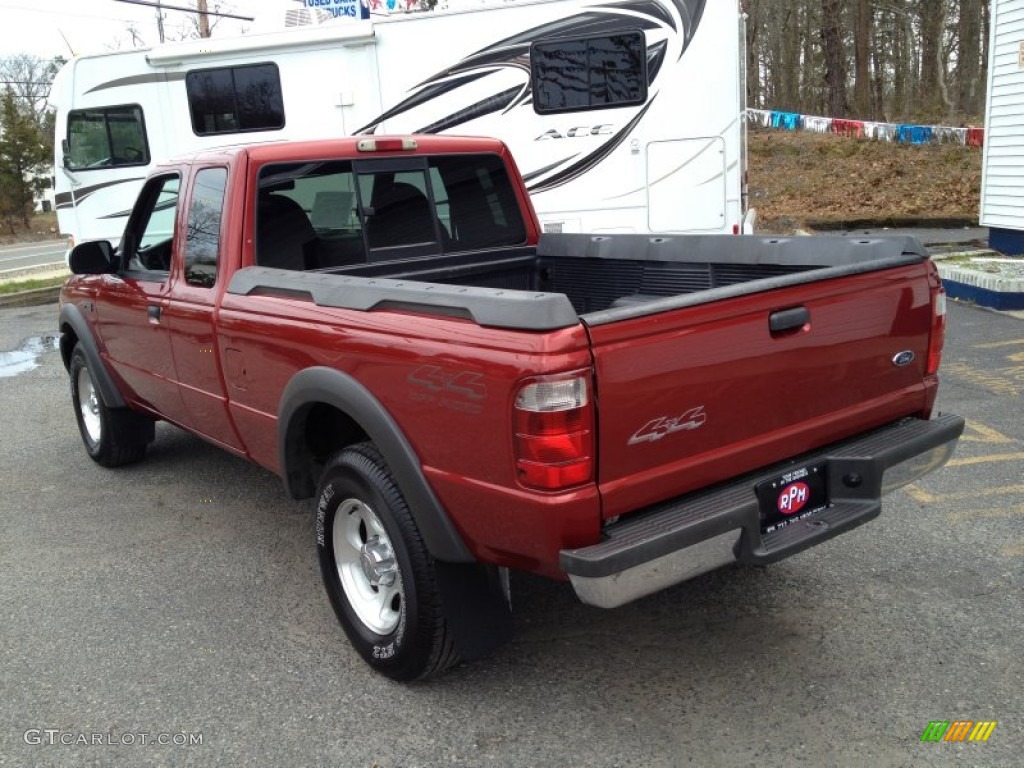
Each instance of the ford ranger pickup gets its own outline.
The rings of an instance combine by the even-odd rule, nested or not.
[[[101,241],[78,244],[60,300],[60,345],[82,441],[93,460],[108,468],[141,459],[162,420],[280,475],[289,497],[315,499],[316,547],[327,595],[352,645],[375,671],[396,679],[424,678],[491,651],[512,631],[507,573],[513,569],[570,581],[582,602],[612,608],[728,564],[765,565],[836,537],[880,515],[882,496],[945,464],[965,424],[958,416],[933,414],[946,321],[945,294],[929,256],[914,238],[798,238],[609,234],[541,234],[524,185],[504,144],[488,138],[365,136],[327,141],[257,144],[205,151],[160,165],[144,184],[118,250]]]

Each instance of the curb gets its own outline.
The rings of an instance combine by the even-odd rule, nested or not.
[[[948,297],[955,300],[972,303],[978,306],[1005,312],[1017,312],[1024,309],[1024,276],[1007,276],[976,268],[973,263],[944,263],[950,259],[960,257],[977,258],[981,261],[1014,261],[991,249],[968,249],[932,254],[932,259],[936,264],[939,274]],[[1024,266],[1024,258],[1019,262]]]
[[[35,306],[49,304],[56,304],[62,287],[58,286],[43,288],[4,295],[0,295],[0,308]]]
[[[873,219],[829,219],[807,220],[807,226],[821,232],[850,231],[864,229],[947,229],[980,228],[976,218],[941,217],[884,217]]]

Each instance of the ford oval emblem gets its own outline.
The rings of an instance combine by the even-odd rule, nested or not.
[[[893,358],[892,363],[898,367],[905,367],[914,361],[915,355],[913,351],[908,350],[897,353]]]

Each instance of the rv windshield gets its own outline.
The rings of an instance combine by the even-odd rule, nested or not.
[[[122,106],[71,111],[68,116],[68,153],[65,159],[66,167],[73,171],[121,166],[145,165],[149,163],[149,150],[146,136],[142,109],[135,105]]]

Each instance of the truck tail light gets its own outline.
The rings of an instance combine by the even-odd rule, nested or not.
[[[382,138],[362,139],[357,142],[357,150],[361,152],[404,151],[416,150],[417,146],[416,140],[409,138],[393,137],[395,138]]]
[[[932,299],[932,322],[929,340],[926,374],[933,375],[937,373],[940,365],[945,338],[946,320],[946,295],[941,286],[933,290]]]
[[[571,373],[534,379],[524,384],[518,391],[513,408],[513,426],[518,479],[526,487],[548,491],[562,490],[589,482],[593,476],[594,416],[589,391],[590,371],[578,371]]]

